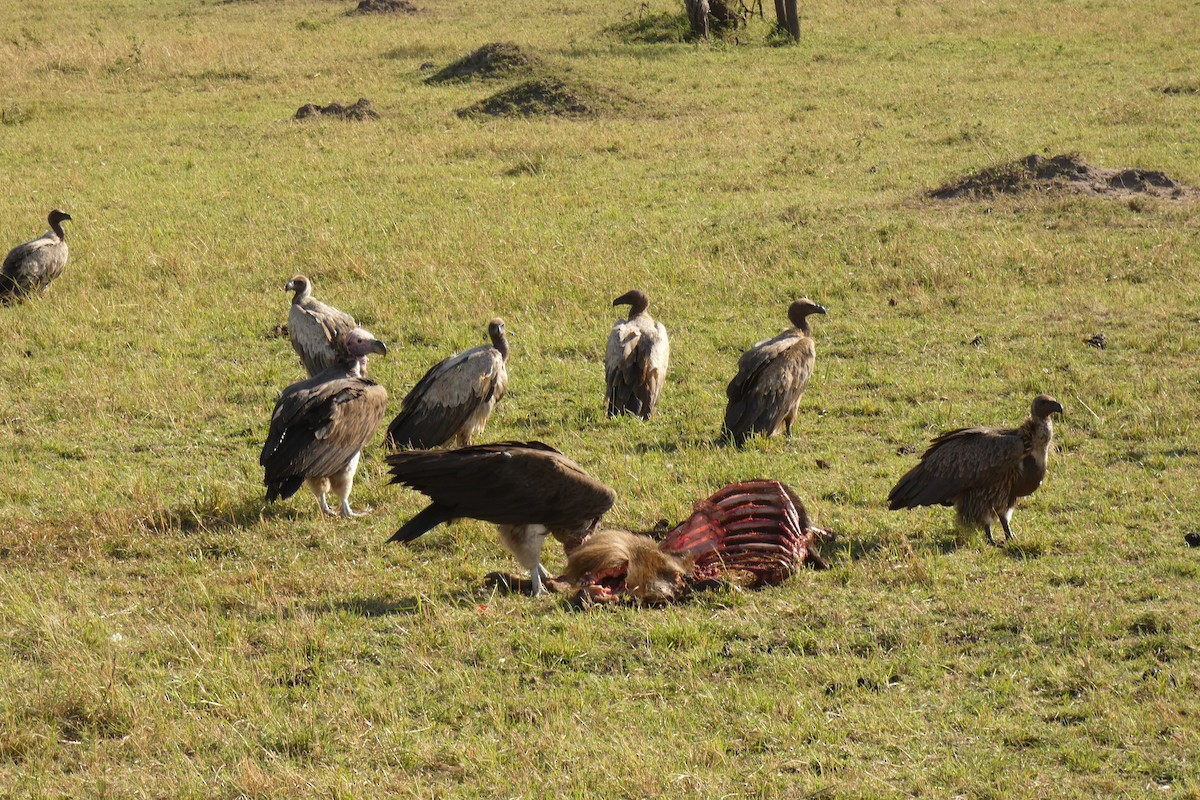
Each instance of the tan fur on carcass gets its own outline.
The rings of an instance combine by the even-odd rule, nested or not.
[[[585,589],[592,580],[626,572],[626,591],[631,597],[644,602],[662,602],[674,599],[683,587],[683,578],[692,574],[694,563],[692,556],[663,552],[652,538],[626,531],[609,529],[596,532],[571,553],[563,578],[575,586]]]

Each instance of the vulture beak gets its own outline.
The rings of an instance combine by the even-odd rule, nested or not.
[[[387,348],[385,344],[378,340],[373,340],[370,345],[370,352],[376,353],[382,355],[387,355]]]
[[[63,220],[70,221],[74,218],[68,213],[63,212],[62,219]]]
[[[826,307],[819,305],[814,305],[813,312],[818,313],[824,315],[826,314]]]
[[[1058,402],[1056,401],[1050,406],[1049,413],[1059,413],[1061,416],[1064,412],[1063,406]]]
[[[625,305],[632,305],[632,296],[633,292],[628,292],[613,300],[612,305],[614,307]]]
[[[284,290],[288,291],[294,291],[295,289],[294,281],[290,280],[285,284]]]

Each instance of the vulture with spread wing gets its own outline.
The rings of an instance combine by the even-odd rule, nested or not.
[[[37,238],[14,247],[6,256],[0,269],[0,301],[7,302],[36,292],[40,294],[45,292],[49,284],[64,271],[68,257],[68,248],[61,222],[73,219],[68,213],[55,209],[48,214],[50,229]]]
[[[338,363],[339,357],[335,344],[339,336],[356,327],[356,321],[349,315],[312,297],[312,283],[305,275],[296,275],[284,285],[285,290],[294,292],[288,318],[288,332],[291,343],[310,378]]]
[[[363,447],[368,443],[380,424],[386,409],[387,391],[362,375],[368,353],[386,354],[386,347],[365,330],[354,328],[341,334],[335,343],[340,356],[337,363],[313,377],[293,384],[285,389],[275,405],[267,438],[260,457],[267,493],[267,502],[290,497],[305,483],[316,496],[323,512],[332,515],[336,513],[327,503],[326,496],[332,490],[340,499],[341,517],[361,516],[351,508],[348,499]]]
[[[462,516],[497,524],[502,543],[530,573],[534,596],[543,593],[543,581],[549,576],[541,564],[540,556],[547,533],[556,537],[570,553],[598,526],[600,519],[616,501],[613,490],[588,475],[577,464],[553,448],[540,442],[505,442],[438,451],[409,450],[387,457],[393,476],[391,482],[406,485],[429,497],[431,503],[396,532],[389,541],[411,541],[440,524]]]
[[[507,392],[508,379],[505,365],[509,350],[503,319],[495,318],[489,322],[488,331],[492,345],[481,345],[445,359],[430,369],[403,399],[401,411],[387,428],[386,443],[394,449],[431,449],[456,439],[459,446],[469,445],[473,436],[482,432],[494,408]]]
[[[889,494],[888,501],[891,510],[934,505],[955,506],[960,523],[969,527],[982,527],[989,542],[995,544],[990,526],[999,520],[1008,541],[1013,535],[1009,522],[1020,497],[1032,494],[1040,485],[1046,473],[1048,453],[1052,437],[1051,414],[1063,412],[1062,404],[1043,393],[1033,399],[1029,418],[1017,428],[972,427],[950,431],[935,438],[916,466],[903,476]]]
[[[814,367],[816,353],[808,317],[813,314],[826,314],[825,308],[807,299],[792,302],[787,314],[794,327],[787,329],[774,338],[757,343],[742,355],[738,364],[738,372],[726,389],[728,401],[724,421],[724,431],[739,447],[754,432],[771,437],[783,430],[789,435],[802,397]]]
[[[649,297],[641,290],[632,290],[614,300],[612,306],[627,305],[631,307],[628,320],[616,322],[611,331],[605,353],[606,397],[609,417],[627,412],[648,420],[656,406],[664,384],[669,358],[669,342],[665,327],[654,320],[648,312]]]

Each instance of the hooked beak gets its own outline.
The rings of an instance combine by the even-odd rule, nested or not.
[[[1059,413],[1061,416],[1064,412],[1064,409],[1060,402],[1055,401],[1050,407],[1050,413]]]
[[[624,294],[614,299],[611,306],[631,305],[633,292],[632,291]]]
[[[285,284],[284,289],[287,291],[295,291],[295,286],[294,281],[290,280]]]
[[[379,354],[380,355],[387,355],[387,348],[385,344],[378,340],[372,340],[370,347],[370,352]]]
[[[819,305],[814,306],[814,313],[818,313],[824,315],[826,314],[826,307]]]

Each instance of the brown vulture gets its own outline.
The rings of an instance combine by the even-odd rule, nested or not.
[[[68,257],[68,248],[61,222],[73,219],[68,213],[55,209],[49,212],[48,219],[50,229],[37,238],[14,247],[6,256],[0,269],[0,301],[7,302],[36,292],[40,294],[44,293],[50,283],[64,271]]]
[[[775,436],[782,428],[789,435],[801,399],[813,370],[816,353],[807,316],[814,314],[826,314],[825,308],[807,299],[792,302],[787,314],[793,326],[772,339],[759,342],[743,354],[739,360],[737,374],[725,389],[728,400],[724,422],[724,432],[740,447],[752,433]]]
[[[665,327],[655,321],[647,311],[649,302],[647,295],[639,290],[632,290],[613,300],[612,306],[631,305],[628,321],[619,321],[613,326],[608,340],[605,357],[606,383],[606,398],[609,417],[627,412],[648,420],[656,406],[664,384],[669,358],[669,342]]]
[[[362,372],[368,353],[386,354],[386,347],[363,328],[355,328],[341,334],[336,342],[341,358],[336,364],[312,377],[288,386],[276,401],[267,438],[260,457],[269,503],[278,498],[288,499],[306,482],[316,496],[323,512],[332,515],[336,513],[327,503],[326,494],[332,490],[341,500],[340,513],[343,518],[362,515],[351,509],[348,501],[362,449],[375,433],[386,410],[387,392],[383,387],[363,377]]]
[[[540,442],[506,442],[435,451],[409,450],[386,457],[393,476],[391,482],[406,485],[426,495],[432,502],[391,536],[390,541],[411,541],[440,524],[462,516],[497,524],[501,542],[530,573],[533,595],[541,594],[548,574],[541,564],[540,556],[547,533],[555,536],[570,553],[598,526],[600,519],[616,501],[613,490],[588,475],[577,464],[553,448]]]
[[[338,363],[339,355],[336,350],[335,343],[340,335],[356,327],[356,321],[349,315],[312,297],[312,283],[305,275],[296,275],[284,285],[285,290],[294,292],[288,318],[288,335],[310,378]]]
[[[970,427],[946,432],[935,438],[916,466],[903,476],[889,494],[888,501],[891,510],[934,505],[955,506],[959,523],[969,527],[983,527],[989,543],[995,544],[990,526],[998,520],[1008,540],[1014,538],[1009,521],[1019,498],[1032,494],[1040,485],[1046,473],[1048,452],[1052,437],[1051,414],[1063,412],[1062,404],[1043,393],[1032,400],[1030,417],[1017,428]]]
[[[505,365],[509,350],[503,319],[495,318],[489,322],[488,331],[492,344],[475,347],[445,359],[431,368],[402,400],[402,409],[389,426],[385,440],[388,446],[395,449],[432,449],[456,438],[458,446],[468,446],[473,436],[482,432],[494,407],[506,394],[508,381]]]

